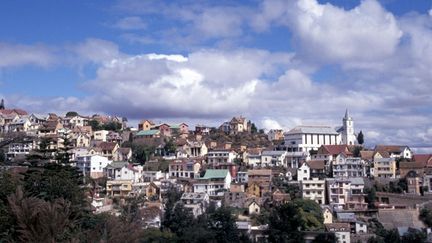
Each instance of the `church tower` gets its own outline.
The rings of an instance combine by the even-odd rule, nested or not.
[[[357,139],[355,134],[354,131],[354,122],[352,118],[349,114],[348,109],[346,109],[345,115],[343,119],[342,136],[342,144],[353,145],[354,145],[357,143]]]

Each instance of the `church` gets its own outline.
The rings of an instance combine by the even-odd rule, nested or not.
[[[285,147],[287,151],[292,152],[304,152],[309,153],[310,150],[317,150],[323,145],[339,145],[344,144],[349,145],[353,145],[357,144],[357,137],[355,133],[354,126],[354,122],[353,118],[349,115],[348,108],[342,120],[342,126],[335,128],[330,126],[314,125],[309,126],[305,125],[295,127],[284,134]]]

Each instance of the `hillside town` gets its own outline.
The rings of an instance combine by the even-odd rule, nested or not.
[[[11,108],[2,100],[0,106],[0,159],[2,184],[13,178],[24,178],[24,190],[30,191],[40,185],[34,183],[26,187],[28,178],[36,179],[37,172],[52,165],[75,168],[79,175],[79,188],[84,190],[91,215],[109,215],[119,218],[125,217],[137,227],[160,237],[181,239],[194,232],[178,222],[190,217],[191,222],[198,222],[204,218],[210,222],[223,222],[222,218],[214,221],[219,212],[227,212],[236,233],[233,239],[242,242],[391,242],[432,242],[432,154],[417,154],[407,144],[387,144],[365,145],[368,138],[355,128],[355,120],[345,108],[341,108],[341,124],[301,125],[285,130],[280,129],[262,130],[247,117],[237,116],[220,122],[220,126],[196,125],[183,122],[173,123],[158,122],[144,117],[136,127],[130,126],[127,118],[107,115],[84,115],[74,111],[63,114],[36,114],[17,108]],[[1,211],[20,198],[14,187],[10,190],[14,196],[2,194]],[[218,228],[209,222],[205,232],[218,235]],[[15,214],[19,204],[13,204],[11,218],[20,222],[20,218]],[[143,242],[171,242],[176,240],[148,240]],[[47,196],[42,196],[23,193],[47,200]],[[178,242],[193,242],[188,239]],[[228,228],[221,235],[228,234]]]

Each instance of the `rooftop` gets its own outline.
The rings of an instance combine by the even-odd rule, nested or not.
[[[338,135],[338,134],[334,128],[329,126],[298,126],[285,133],[286,134],[323,134]]]

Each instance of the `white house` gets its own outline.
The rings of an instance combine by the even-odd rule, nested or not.
[[[130,180],[134,183],[142,182],[143,180],[143,167],[139,165],[135,166],[133,164],[126,162],[112,162],[106,167],[104,171],[108,179],[115,180]]]
[[[208,151],[207,156],[209,165],[210,164],[230,163],[233,163],[235,158],[237,157],[237,153],[236,152],[232,150],[221,149],[219,150],[214,150]]]
[[[309,199],[314,201],[321,205],[322,205],[326,204],[325,195],[326,188],[325,187],[325,180],[321,180],[317,178],[314,178],[310,180],[302,180],[301,182],[302,196],[303,199]]]
[[[332,223],[328,224],[325,224],[326,231],[335,233],[337,243],[350,243],[350,224],[348,223]]]
[[[286,161],[287,151],[275,151],[265,150],[267,151],[263,151],[261,157],[261,165],[266,166],[286,166]]]
[[[360,157],[356,157],[348,156],[348,155],[344,153],[340,153],[333,162],[332,165],[333,177],[337,178],[338,177],[347,177],[345,178],[354,177],[361,177],[365,176],[366,173],[364,163]]]
[[[83,174],[85,176],[89,176],[92,178],[99,178],[104,176],[104,168],[110,163],[112,163],[106,157],[98,155],[87,155],[85,156],[79,156],[75,158],[76,166]]]
[[[93,132],[93,136],[94,140],[106,142],[107,140],[107,136],[109,133],[109,131],[105,130],[98,130]]]
[[[212,196],[223,196],[225,191],[229,190],[231,183],[232,179],[229,170],[213,169],[208,169],[203,177],[198,179],[193,185],[194,189],[194,192],[205,192]]]

